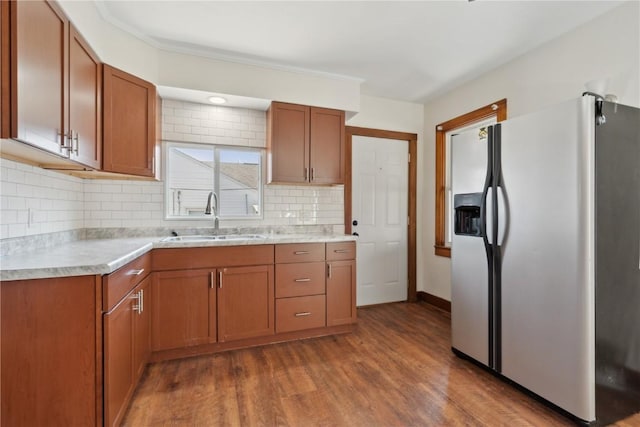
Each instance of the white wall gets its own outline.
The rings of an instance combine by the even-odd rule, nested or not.
[[[515,117],[580,95],[585,90],[585,83],[595,80],[609,81],[606,93],[617,94],[621,103],[640,107],[640,3],[636,1],[626,3],[597,19],[458,88],[425,105],[425,155],[422,160],[422,169],[425,173],[421,191],[423,195],[421,209],[425,223],[421,230],[422,250],[418,250],[419,281],[418,288],[445,299],[450,300],[450,263],[448,258],[438,257],[433,254],[435,214],[435,125],[500,99],[508,98],[508,117]]]
[[[360,110],[360,81],[287,71],[223,61],[178,53],[159,51],[159,75],[158,84],[167,86],[232,94],[237,95],[337,109],[353,112]]]
[[[141,40],[118,28],[104,21],[99,14],[94,1],[74,1],[62,0],[60,4],[69,18],[103,62],[152,82],[158,82],[158,51]]]
[[[420,142],[421,136],[424,129],[424,106],[420,104],[406,102],[364,95],[360,96],[360,112],[351,118],[347,120],[347,125],[352,126],[394,131],[412,133],[417,133]]]

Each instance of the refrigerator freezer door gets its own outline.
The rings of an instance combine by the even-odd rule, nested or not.
[[[596,412],[599,423],[605,425],[640,411],[640,268],[639,264],[640,242],[637,238],[640,234],[640,109],[605,102],[602,109],[607,122],[596,128],[596,339]]]
[[[509,120],[502,125],[502,168],[507,212],[501,215],[508,223],[502,249],[502,374],[581,419],[590,421],[595,419],[594,370],[593,245],[593,175],[594,123],[593,100],[583,97],[542,111]]]
[[[451,262],[452,288],[451,302],[452,346],[459,351],[486,365],[489,365],[488,324],[488,265],[482,236],[454,233],[452,240]],[[477,130],[453,136],[451,146],[452,191],[454,195],[467,194],[482,192],[487,170],[488,157],[486,140],[479,140]]]

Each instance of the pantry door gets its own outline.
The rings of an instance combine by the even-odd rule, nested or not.
[[[352,143],[352,232],[357,234],[357,305],[360,306],[407,300],[408,284],[408,169],[408,141],[353,135]]]

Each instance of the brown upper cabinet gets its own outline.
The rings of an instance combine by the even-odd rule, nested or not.
[[[153,84],[130,74],[105,64],[103,78],[103,122],[104,130],[103,171],[150,177],[155,176],[155,166],[154,155],[156,144],[156,89]]]
[[[3,100],[2,137],[15,139],[94,169],[100,168],[101,140],[101,64],[97,56],[72,25],[56,3],[47,1],[22,1],[18,2],[2,2],[2,49],[10,48],[10,55],[2,54],[2,78]]]
[[[344,180],[344,154],[345,116],[344,111],[277,102],[272,102],[267,114],[267,144],[270,162],[269,183],[312,184],[342,184]]]

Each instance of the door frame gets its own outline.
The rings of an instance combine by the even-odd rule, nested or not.
[[[344,221],[346,234],[351,234],[352,230],[351,222],[352,218],[352,136],[361,136],[404,141],[408,142],[409,157],[408,174],[408,227],[407,231],[408,277],[408,301],[413,302],[417,301],[416,282],[416,268],[417,200],[417,134],[376,129],[346,126],[345,131],[345,168],[344,191]]]

